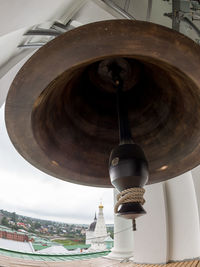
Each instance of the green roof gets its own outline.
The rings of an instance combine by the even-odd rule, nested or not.
[[[57,255],[30,253],[22,252],[18,252],[0,248],[0,255],[2,255],[19,258],[32,260],[43,261],[63,261],[80,260],[93,258],[100,257],[107,255],[110,251],[97,252],[85,253],[85,252],[78,254]],[[34,238],[34,242],[32,244],[35,250],[38,251],[51,246],[54,244],[58,245],[58,244],[47,239],[28,233],[25,233],[30,236],[28,237],[30,238]],[[69,250],[73,250],[79,248],[86,249],[90,247],[90,245],[83,244],[80,244],[76,245],[65,245],[64,247]],[[15,231],[7,227],[0,225],[0,230],[10,232],[16,232],[19,234],[23,234],[23,233]]]
[[[65,261],[80,260],[94,258],[106,256],[111,251],[107,251],[88,253],[75,254],[61,255],[57,255],[41,254],[29,253],[21,252],[17,252],[5,249],[0,248],[0,255],[4,255],[5,256],[18,258],[30,260],[43,261]]]
[[[52,246],[53,245],[43,245],[40,243],[32,243],[32,245],[35,251],[41,250]]]

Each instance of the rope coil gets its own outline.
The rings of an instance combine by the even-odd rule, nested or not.
[[[117,195],[117,201],[114,208],[114,212],[117,213],[118,213],[118,209],[121,204],[126,203],[135,202],[139,202],[142,206],[145,202],[145,198],[144,200],[143,196],[145,192],[145,188],[135,187],[134,188],[130,188],[122,191],[122,192]]]

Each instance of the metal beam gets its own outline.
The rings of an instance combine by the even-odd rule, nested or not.
[[[45,42],[29,42],[31,43],[23,44],[19,45],[18,48],[36,48],[41,47],[47,43]]]
[[[186,0],[172,0],[172,28],[177,31],[179,32],[181,31],[180,26],[181,16],[180,14],[190,13],[190,1]]]
[[[200,29],[187,17],[185,17],[181,20],[185,22],[193,28],[193,29],[198,35],[200,38]]]
[[[150,21],[150,20],[152,9],[153,0],[148,0],[148,5],[147,10],[146,21]]]
[[[44,36],[57,36],[61,34],[61,33],[53,29],[47,29],[38,28],[31,30],[28,31],[23,35],[28,36],[36,36],[34,35],[39,36],[37,35]]]
[[[70,26],[71,20],[69,20],[67,24],[63,24],[61,23],[56,21],[52,26],[51,28],[55,30],[61,32],[59,33],[63,33],[69,30],[75,28],[72,26]]]

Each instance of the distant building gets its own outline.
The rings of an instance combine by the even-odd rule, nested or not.
[[[7,223],[10,225],[14,226],[15,224],[15,222],[11,220]]]
[[[41,233],[48,233],[48,228],[42,227],[40,230]]]
[[[80,232],[82,235],[86,234],[86,230],[85,229],[81,229],[81,232]]]
[[[25,224],[21,222],[17,222],[17,226],[19,227],[23,227],[21,228],[27,229],[27,228]]]
[[[27,235],[19,234],[15,232],[0,231],[0,240],[1,238],[3,239],[7,239],[17,241],[24,242],[28,242],[29,240],[29,239]]]
[[[92,240],[94,237],[94,233],[96,225],[97,220],[96,216],[96,212],[95,214],[94,221],[91,223],[88,229],[87,231],[86,229],[86,244],[92,244]]]
[[[104,250],[108,249],[108,241],[109,243],[109,249],[112,243],[113,246],[112,240],[113,241],[109,236],[109,235],[106,228],[103,212],[103,208],[104,208],[102,204],[101,205],[100,203],[99,208],[98,218],[96,218],[96,213],[95,216],[94,221],[91,223],[87,231],[86,232],[86,244],[91,244],[90,250]]]

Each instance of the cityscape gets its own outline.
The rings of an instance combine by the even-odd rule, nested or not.
[[[85,244],[86,238],[86,231],[88,228],[88,224],[71,224],[52,221],[33,218],[17,214],[15,212],[11,212],[1,209],[0,212],[0,225],[8,228],[14,231],[20,232],[29,235],[33,234],[65,245],[74,245]],[[113,239],[113,225],[107,225],[107,229]]]

